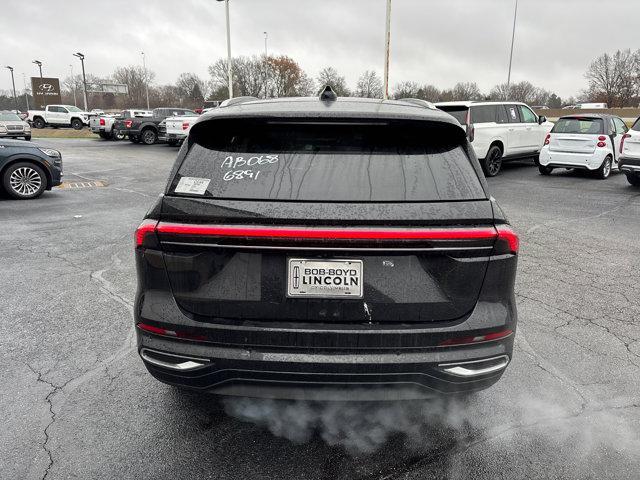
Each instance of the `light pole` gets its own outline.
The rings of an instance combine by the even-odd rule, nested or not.
[[[515,1],[515,6],[513,24],[512,37],[510,55],[509,63],[508,76],[505,95],[506,95],[505,100],[508,100],[509,95],[510,91],[510,82],[512,63],[513,53],[515,34],[517,14],[518,4],[518,0]]]
[[[82,67],[83,82],[84,104],[84,111],[88,111],[87,87],[86,80],[84,61],[85,55],[79,52],[77,52],[72,55],[80,59]]]
[[[6,66],[6,68],[10,71],[12,80],[13,92],[15,110],[18,111],[18,105],[17,101],[15,85],[14,76],[14,70],[12,66]]]
[[[38,60],[34,60],[32,63],[36,64],[39,68],[40,78],[41,82],[40,84],[41,86],[43,82],[42,67],[42,62]],[[45,109],[46,107],[46,96],[44,91],[42,91],[42,99],[44,106]],[[35,92],[33,92],[34,94],[34,102],[35,100]]]
[[[391,0],[387,0],[386,17],[385,47],[384,60],[384,90],[383,97],[385,100],[388,99],[388,84],[389,68],[390,46],[390,27],[391,5]]]
[[[226,28],[227,42],[227,46],[228,66],[228,86],[229,98],[233,98],[233,92],[232,67],[230,33],[229,7],[229,0],[216,0],[225,2],[226,18]]]
[[[22,73],[23,79],[23,85],[25,98],[26,104],[26,109],[28,112],[29,108],[29,104],[28,95],[26,84],[26,80],[25,75],[26,74]]]
[[[268,98],[267,86],[268,68],[268,51],[267,46],[268,36],[268,32],[264,31],[265,52],[264,67],[264,99]]]
[[[143,61],[143,65],[145,77],[145,81],[146,97],[147,110],[151,109],[150,108],[149,98],[148,83],[148,79],[146,65],[145,53],[141,52],[142,57]]]
[[[71,79],[73,83],[72,82],[73,88],[73,90],[74,106],[78,107],[77,106],[76,91],[76,84],[75,79],[73,73],[73,67],[71,63],[70,65]]]

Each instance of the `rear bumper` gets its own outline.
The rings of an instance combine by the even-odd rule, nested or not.
[[[264,398],[319,400],[396,400],[426,398],[439,394],[457,394],[486,389],[499,380],[510,360],[513,347],[513,335],[503,340],[479,345],[442,349],[434,348],[408,352],[370,352],[346,351],[326,353],[222,347],[172,339],[138,330],[138,350],[148,371],[157,379],[168,384],[224,395]]]
[[[619,169],[624,173],[640,175],[640,159],[623,157],[619,159]]]
[[[550,151],[548,147],[544,147],[539,154],[539,162],[541,166],[578,168],[592,170],[598,170],[607,156],[611,155],[611,151],[607,149],[597,149],[592,153],[578,153]]]
[[[187,137],[187,135],[182,133],[166,133],[165,137],[167,141],[168,140],[182,141],[183,140]]]

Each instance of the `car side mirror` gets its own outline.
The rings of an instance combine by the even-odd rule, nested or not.
[[[542,115],[538,117],[538,121],[539,125],[541,125],[546,122],[547,122],[547,118],[543,115]]]

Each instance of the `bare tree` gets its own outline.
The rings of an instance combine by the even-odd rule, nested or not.
[[[383,88],[382,81],[375,71],[371,71],[367,70],[359,77],[356,88],[356,96],[368,98],[382,98],[383,94]]]
[[[267,57],[269,75],[268,76],[269,97],[298,96],[303,96],[310,95],[313,90],[313,82],[305,73],[295,60],[287,56],[280,56],[276,57]]]
[[[441,91],[436,87],[432,85],[426,84],[420,87],[418,91],[417,98],[423,99],[427,101],[434,102],[441,101]]]
[[[115,82],[128,85],[128,89],[127,102],[130,107],[140,107],[146,104],[146,86],[149,85],[150,94],[152,89],[151,86],[156,73],[137,65],[130,66],[117,68],[114,72],[112,76]]]
[[[452,95],[454,100],[462,100],[471,101],[480,100],[484,98],[478,86],[475,82],[460,82],[455,84],[452,91]]]
[[[606,102],[610,107],[617,106],[621,107],[629,105],[631,99],[638,95],[638,71],[640,67],[640,53],[627,49],[617,51],[611,55],[606,53],[596,58],[588,67],[585,77],[589,83],[587,94],[590,100]]]
[[[331,86],[338,96],[349,96],[350,92],[346,84],[345,77],[340,75],[334,67],[326,67],[320,71],[316,79],[319,88],[322,88],[327,85]]]
[[[186,105],[190,107],[195,107],[202,106],[206,93],[206,82],[201,79],[194,73],[182,73],[178,78],[176,85],[178,90],[182,105]]]
[[[397,99],[408,98],[419,98],[420,87],[417,82],[409,81],[404,81],[395,85],[393,92],[393,98]]]

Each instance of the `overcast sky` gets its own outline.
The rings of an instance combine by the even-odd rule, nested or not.
[[[87,72],[106,78],[117,66],[141,63],[141,51],[146,52],[148,68],[156,72],[156,83],[173,83],[181,72],[193,72],[207,78],[207,66],[220,57],[226,56],[224,4],[213,0],[38,0],[18,1],[0,0],[0,63],[15,66],[17,89],[22,89],[22,72],[28,77],[37,73],[33,59],[42,60],[44,75],[65,78],[72,63],[76,73],[80,71],[79,61],[70,55],[79,50],[86,55]],[[515,0],[392,0],[390,85],[406,79],[448,88],[459,81],[474,81],[486,92],[495,84],[506,81],[513,14]],[[264,31],[268,32],[268,53],[290,55],[314,78],[322,67],[330,65],[338,69],[352,88],[362,70],[373,69],[382,74],[386,0],[230,0],[232,55],[251,55],[264,53]],[[604,52],[627,48],[640,49],[640,0],[519,0],[512,81],[526,80],[564,96],[574,95],[585,87],[584,72],[591,59]],[[0,74],[0,90],[11,88],[9,71]]]

